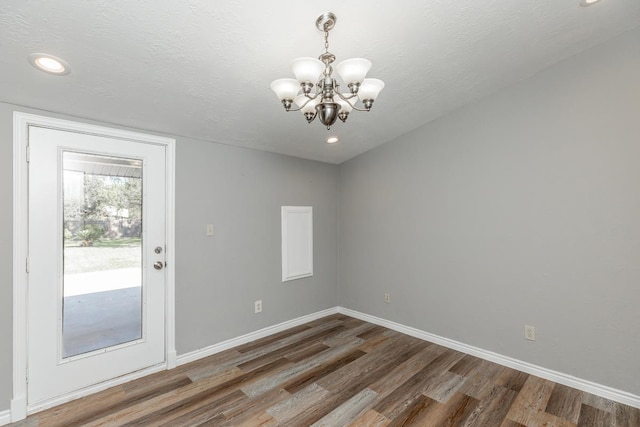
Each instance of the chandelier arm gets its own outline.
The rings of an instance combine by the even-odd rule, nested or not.
[[[352,106],[353,110],[364,112],[369,112],[370,110],[371,109],[363,108],[359,108],[355,106]]]
[[[353,109],[357,111],[366,112],[370,111],[370,107],[368,110],[366,107],[364,109],[356,106],[350,102],[349,101],[358,95],[353,94],[350,96],[346,97],[342,95],[339,91],[335,91],[334,95],[336,95],[344,101],[349,103],[352,107]]]
[[[295,109],[291,108],[285,111],[288,112],[294,112],[299,111],[304,107],[300,107]]]
[[[350,96],[344,97],[343,94],[336,90],[335,93],[340,98],[344,101],[349,103],[349,104],[353,106],[354,105],[349,102],[349,101],[355,98],[357,103],[357,95],[355,94],[351,94]]]
[[[319,93],[314,94],[316,95],[304,94],[304,95],[307,99],[305,103],[301,106],[298,108],[294,109],[290,108],[287,110],[286,111],[288,112],[293,111],[293,112],[302,110],[308,103],[318,98],[319,94]]]
[[[299,111],[305,107],[308,103],[314,100],[318,97],[318,94],[315,94],[313,97],[308,94],[305,94],[306,99],[307,98],[306,102],[297,109],[288,111]]]
[[[312,100],[310,100],[306,102],[301,106],[295,109],[291,108],[285,111],[290,112],[300,111]],[[364,111],[366,111],[365,109]]]
[[[321,93],[319,89],[317,88],[316,87],[316,92],[314,95],[308,94],[304,94],[309,100],[310,101],[317,99],[318,97]],[[306,103],[305,104],[306,106]]]

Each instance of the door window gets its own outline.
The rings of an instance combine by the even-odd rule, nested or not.
[[[141,339],[142,333],[142,161],[135,159],[123,158],[69,151],[62,152],[63,209],[63,287],[62,318],[62,357],[65,358]]]

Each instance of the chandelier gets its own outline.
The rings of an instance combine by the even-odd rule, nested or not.
[[[286,78],[276,80],[271,83],[271,87],[283,105],[286,111],[301,111],[309,124],[317,117],[329,129],[339,119],[344,123],[352,110],[369,112],[380,91],[384,88],[384,82],[378,79],[370,78],[365,78],[372,64],[369,60],[362,58],[355,58],[344,60],[336,65],[336,71],[350,92],[341,92],[339,83],[333,76],[333,69],[332,65],[335,60],[335,55],[329,52],[328,32],[334,28],[337,18],[332,12],[326,12],[316,19],[316,26],[319,30],[324,32],[324,51],[318,58],[306,57],[298,58],[292,61],[291,66],[296,79]],[[356,105],[359,98],[363,108]],[[299,108],[292,109],[293,102]]]

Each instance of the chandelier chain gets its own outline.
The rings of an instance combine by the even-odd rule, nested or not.
[[[329,41],[328,43],[329,31],[327,30],[325,30],[325,49],[325,53],[329,53]]]

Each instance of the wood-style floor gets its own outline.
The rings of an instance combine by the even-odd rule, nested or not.
[[[168,371],[161,372],[34,415],[15,425],[22,426],[221,426],[444,426],[453,425],[476,426],[640,426],[640,410],[598,397],[346,316],[332,315]]]

